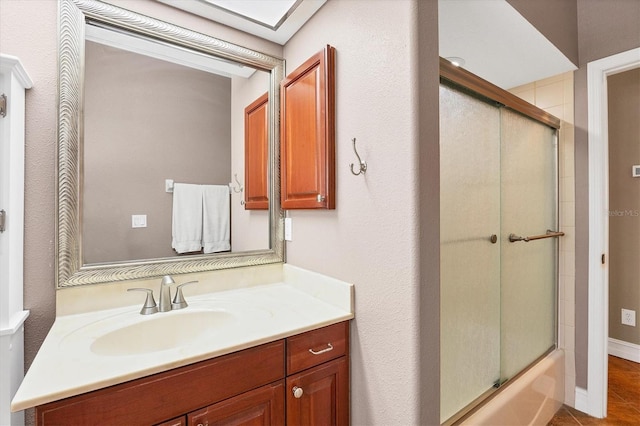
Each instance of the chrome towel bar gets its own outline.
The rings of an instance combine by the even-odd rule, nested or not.
[[[566,234],[563,232],[553,231],[548,229],[545,234],[525,237],[518,236],[513,233],[509,235],[509,241],[513,243],[514,242],[522,241],[527,242],[542,239],[564,236]]]

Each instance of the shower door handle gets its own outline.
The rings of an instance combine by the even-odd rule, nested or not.
[[[522,237],[512,233],[509,236],[509,241],[513,243],[514,242],[522,241],[527,242],[543,239],[550,238],[554,238],[563,236],[566,234],[563,232],[553,231],[548,229],[545,234],[539,235]]]

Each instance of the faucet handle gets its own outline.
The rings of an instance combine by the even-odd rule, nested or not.
[[[158,312],[158,308],[155,300],[153,294],[153,290],[144,288],[131,288],[126,291],[142,291],[147,292],[146,300],[139,314],[146,315],[153,314]]]
[[[198,281],[190,281],[177,286],[176,291],[174,298],[172,302],[172,309],[174,310],[186,308],[188,305],[186,301],[183,296],[182,287],[188,285],[198,283]]]

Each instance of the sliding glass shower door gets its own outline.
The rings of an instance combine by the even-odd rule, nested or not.
[[[554,129],[465,90],[443,84],[440,88],[441,266],[441,418],[443,422],[482,400],[520,372],[555,345],[556,327],[557,240],[553,238],[534,239],[550,230],[557,230],[557,184],[556,133]]]
[[[492,241],[492,236],[500,234],[500,131],[500,111],[482,100],[463,95],[447,87],[440,87],[441,190],[441,367],[441,418],[445,420],[492,388],[500,376],[500,255],[498,240]]]
[[[512,378],[556,344],[557,238],[547,238],[529,241],[510,241],[508,236],[525,237],[545,235],[547,231],[558,231],[557,214],[557,142],[555,130],[522,115],[505,108],[501,108],[501,227],[503,235],[501,243],[501,381]]]

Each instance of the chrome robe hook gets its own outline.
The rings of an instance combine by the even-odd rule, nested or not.
[[[237,173],[233,175],[236,183],[236,185],[235,187],[230,185],[235,193],[239,193],[243,192],[243,187],[240,183],[237,176]]]
[[[366,172],[367,168],[367,163],[361,159],[356,149],[356,138],[352,138],[353,145],[353,149],[358,160],[359,164],[359,171],[356,173],[354,170],[354,163],[350,163],[350,167],[352,174],[357,175],[363,174]]]

